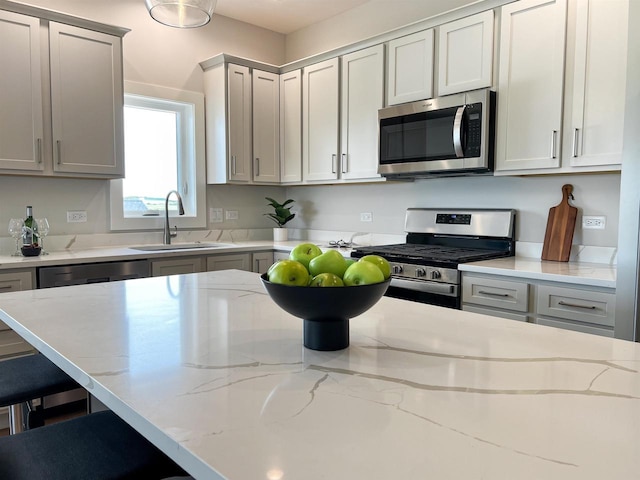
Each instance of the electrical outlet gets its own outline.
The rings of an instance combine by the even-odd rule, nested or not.
[[[239,216],[238,215],[238,211],[236,210],[228,210],[224,213],[226,213],[226,220],[238,220]]]
[[[583,229],[605,229],[606,223],[606,216],[582,216],[582,225]]]
[[[85,211],[67,211],[67,223],[83,223],[87,222],[87,212]]]
[[[372,222],[372,213],[370,212],[363,212],[365,213],[360,213],[360,221],[363,222]]]
[[[223,221],[223,209],[221,208],[210,208],[209,211],[209,221],[212,223],[222,223]]]

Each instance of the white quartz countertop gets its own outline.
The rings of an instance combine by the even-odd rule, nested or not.
[[[543,261],[539,259],[516,256],[492,260],[488,260],[459,265],[459,271],[499,275],[522,278],[571,283],[575,285],[616,288],[616,266],[611,264],[582,262],[565,262]]]
[[[350,321],[351,344],[347,349],[333,352],[311,351],[302,346],[302,321],[285,313],[267,296],[256,274],[234,270],[7,293],[0,295],[0,319],[75,378],[83,386],[199,479],[359,479],[463,479],[548,480],[631,479],[640,477],[640,344],[383,297],[372,309]]]

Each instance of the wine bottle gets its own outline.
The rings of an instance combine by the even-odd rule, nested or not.
[[[28,247],[35,247],[39,246],[39,236],[38,227],[37,223],[33,217],[33,211],[32,206],[26,206],[26,216],[23,227],[23,235],[22,233],[23,246]]]

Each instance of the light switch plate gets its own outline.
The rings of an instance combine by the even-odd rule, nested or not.
[[[212,223],[222,223],[223,221],[223,209],[221,208],[210,208],[209,211],[209,221]]]
[[[85,211],[67,211],[67,223],[83,223],[87,222],[87,212]]]

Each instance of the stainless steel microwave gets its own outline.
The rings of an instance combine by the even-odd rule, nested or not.
[[[394,178],[415,178],[437,176],[458,176],[470,174],[484,174],[493,172],[494,158],[495,116],[495,92],[488,89],[483,89],[389,107],[379,110],[379,156],[378,173],[384,176]]]

